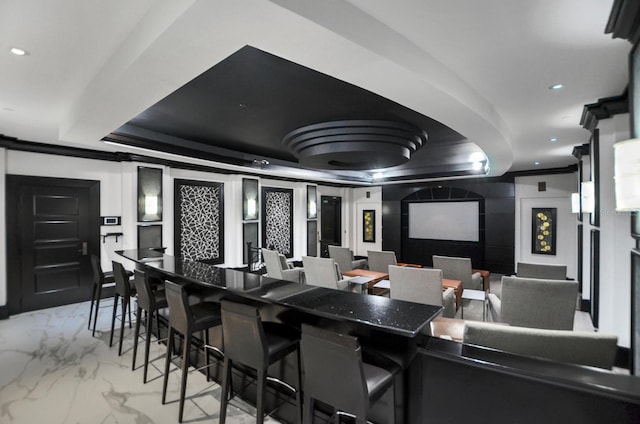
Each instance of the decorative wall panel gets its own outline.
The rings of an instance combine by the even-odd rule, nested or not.
[[[175,180],[175,252],[186,259],[210,263],[224,263],[223,185],[218,183],[182,180]]]
[[[283,254],[287,257],[293,257],[293,190],[276,188],[262,187],[262,215],[264,218],[262,229],[262,247],[275,250]]]

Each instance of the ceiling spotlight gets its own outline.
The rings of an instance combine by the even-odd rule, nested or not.
[[[374,178],[372,179],[381,179],[383,176],[383,174],[379,172],[375,172],[377,173],[374,173],[372,177]]]
[[[479,161],[477,161],[472,163],[472,168],[474,171],[478,171],[482,169],[483,167],[483,163]]]
[[[562,83],[557,83],[550,86],[549,87],[550,90],[559,90],[563,88],[564,87]]]
[[[539,166],[540,164],[541,163],[537,161],[535,162],[534,163],[535,166]]]
[[[469,161],[472,162],[480,162],[485,160],[486,159],[485,155],[481,152],[473,152],[469,157]]]
[[[551,137],[550,139],[549,137],[549,142],[556,142],[559,140],[555,137]]]
[[[28,55],[28,53],[27,51],[16,47],[12,47],[10,50],[11,53],[18,56],[23,56]]]

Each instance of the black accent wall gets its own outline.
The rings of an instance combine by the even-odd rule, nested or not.
[[[500,177],[490,178],[441,181],[396,185],[385,185],[382,189],[382,204],[383,250],[391,250],[395,251],[399,261],[427,265],[432,265],[432,254],[471,257],[474,268],[487,269],[493,272],[509,274],[514,272],[515,233],[515,188],[514,177],[509,174]],[[432,200],[481,200],[480,214],[484,213],[484,220],[481,219],[481,233],[480,242],[457,242],[437,240],[420,240],[408,238],[406,215],[403,218],[403,209],[406,213],[406,205],[411,201],[425,201]]]

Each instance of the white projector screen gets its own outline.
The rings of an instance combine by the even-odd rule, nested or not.
[[[409,238],[479,242],[479,201],[460,201],[458,202],[426,202],[409,204]]]

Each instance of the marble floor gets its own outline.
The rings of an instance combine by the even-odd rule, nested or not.
[[[131,371],[133,332],[126,327],[122,357],[117,356],[117,343],[110,349],[108,345],[112,302],[108,300],[101,307],[95,339],[87,328],[88,302],[70,305],[16,315],[0,322],[0,424],[61,423],[103,424],[122,423],[176,423],[178,415],[179,374],[175,365],[169,380],[168,403],[161,405],[162,380],[165,346],[152,342],[150,358],[153,362],[149,369],[149,383],[142,384],[141,354],[145,351],[142,339],[138,352],[138,369]],[[187,399],[185,403],[184,422],[217,422],[221,389],[216,383],[208,382],[202,373],[193,370],[188,378]],[[229,406],[227,422],[231,424],[255,423],[255,409],[235,397]],[[268,417],[265,423],[278,423]]]

